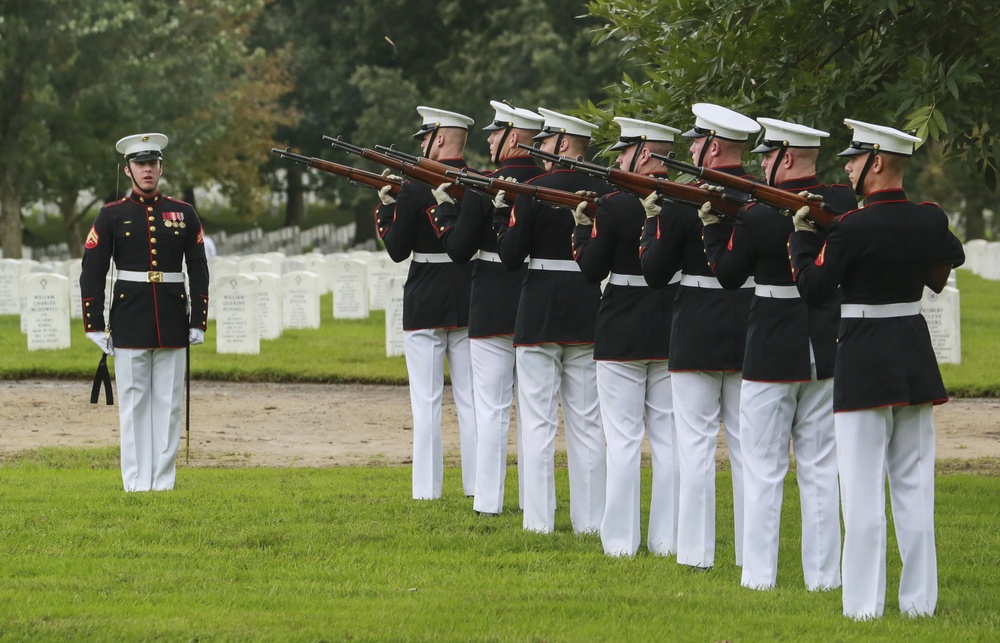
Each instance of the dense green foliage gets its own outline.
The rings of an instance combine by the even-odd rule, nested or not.
[[[446,469],[443,500],[418,503],[409,499],[410,473],[407,467],[302,469],[179,469],[177,490],[168,493],[124,494],[112,449],[89,457],[77,450],[46,450],[0,466],[0,550],[0,638],[19,640],[525,640],[548,641],[619,640],[972,641],[997,639],[999,626],[994,597],[1000,563],[995,496],[1000,492],[1000,477],[955,475],[938,478],[937,538],[940,569],[940,607],[934,619],[901,618],[896,598],[900,565],[890,519],[886,616],[877,622],[854,623],[840,617],[840,592],[810,593],[804,591],[799,558],[799,504],[795,480],[786,482],[778,586],[772,593],[742,590],[734,556],[729,475],[719,474],[717,568],[699,575],[642,549],[634,559],[605,558],[597,535],[575,536],[569,526],[566,469],[557,469],[558,508],[555,534],[541,535],[522,531],[520,513],[509,511],[494,519],[476,516],[461,491],[458,469]],[[517,485],[507,485],[507,507],[516,506]]]

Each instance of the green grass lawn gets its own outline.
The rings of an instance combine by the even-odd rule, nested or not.
[[[334,320],[332,316],[332,294],[321,297],[321,327],[317,330],[287,330],[279,339],[262,341],[260,356],[216,354],[214,330],[211,322],[204,345],[193,348],[192,373],[194,378],[238,381],[406,383],[405,360],[401,357],[385,357],[384,312],[375,310],[367,320]],[[942,374],[950,395],[961,397],[1000,397],[1000,333],[994,316],[1000,297],[1000,282],[985,280],[965,270],[959,270],[958,280],[961,296],[962,334],[962,365],[941,365]],[[18,316],[0,316],[0,342],[4,348],[4,358],[0,366],[0,379],[51,378],[92,378],[99,356],[96,347],[85,338],[80,321],[75,320],[72,327],[72,347],[66,350],[28,352],[26,337],[21,334]]]
[[[1000,477],[957,474],[938,477],[937,509],[940,599],[936,618],[914,620],[900,616],[896,596],[900,563],[890,527],[886,616],[877,622],[855,623],[841,617],[840,592],[808,593],[803,589],[799,555],[799,508],[794,478],[786,483],[778,590],[756,593],[739,587],[739,571],[735,564],[729,474],[719,473],[717,568],[706,574],[693,573],[642,548],[635,559],[605,558],[597,535],[575,536],[569,526],[566,469],[558,469],[557,532],[546,536],[522,531],[520,513],[509,511],[495,519],[477,517],[461,491],[459,470],[447,468],[442,501],[411,501],[409,467],[298,469],[181,469],[173,493],[123,494],[115,450],[48,449],[7,459],[0,471],[0,640],[193,640],[718,641],[990,641],[1000,637],[996,587],[1000,578]],[[516,484],[507,488],[507,507],[516,507]]]

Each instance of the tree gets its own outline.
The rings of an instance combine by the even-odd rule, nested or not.
[[[757,115],[775,115],[832,131],[833,147],[850,140],[842,122],[844,116],[913,130],[926,141],[940,142],[943,158],[956,161],[980,177],[980,185],[994,192],[997,186],[1000,117],[994,107],[1000,96],[1000,6],[965,0],[943,3],[932,0],[814,0],[796,3],[778,0],[680,0],[651,4],[642,0],[591,0],[590,13],[606,21],[596,40],[618,42],[624,59],[642,67],[645,78],[626,77],[609,90],[610,98],[591,110],[595,117],[638,114],[682,123],[689,120],[689,106],[696,101],[716,102]]]
[[[235,198],[249,193],[259,181],[256,170],[266,157],[268,133],[290,118],[274,109],[276,97],[286,91],[278,53],[267,55],[246,48],[247,30],[257,16],[265,0],[232,3],[221,0],[186,0],[180,3],[132,2],[108,0],[80,3],[65,0],[11,1],[0,19],[0,135],[0,227],[5,257],[21,257],[21,207],[28,197],[41,196],[60,203],[71,243],[79,253],[78,221],[84,212],[74,208],[78,192],[91,190],[103,198],[118,181],[113,142],[124,135],[142,131],[167,131],[174,146],[168,153],[169,181],[182,187],[218,180]]]

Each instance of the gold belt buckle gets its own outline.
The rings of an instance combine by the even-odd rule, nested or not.
[[[163,283],[163,271],[147,271],[147,283]]]

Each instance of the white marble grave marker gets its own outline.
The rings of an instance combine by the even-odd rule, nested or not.
[[[960,298],[958,289],[948,285],[939,295],[926,287],[921,302],[921,311],[926,321],[931,338],[933,348],[938,362],[943,363],[961,364]]]
[[[403,295],[405,278],[397,276],[387,280],[385,291],[385,302],[386,355],[389,357],[400,356],[404,354],[403,329]]]
[[[352,259],[342,254],[342,258],[328,259],[328,269],[330,282],[333,293],[333,318],[338,319],[366,319],[369,315],[369,305],[367,266],[365,262]]]
[[[29,351],[63,349],[70,348],[69,280],[65,276],[53,273],[30,273],[22,277],[20,284],[21,293],[25,299],[24,317]]]
[[[20,314],[20,283],[21,271],[20,260],[14,259],[0,259],[0,315],[13,315]]]
[[[283,327],[282,306],[282,278],[276,273],[263,272],[254,275],[259,281],[258,297],[259,309],[259,330],[261,339],[275,339],[281,336]]]
[[[283,296],[282,300],[283,328],[309,328],[318,329],[320,325],[320,314],[318,284],[318,276],[314,273],[306,271],[295,271],[282,275],[282,282]]]
[[[259,300],[258,296],[260,280],[255,276],[244,274],[234,274],[222,278],[221,283],[216,284],[217,299],[214,305],[218,310],[216,322],[216,344],[218,353],[260,354],[259,311]]]

